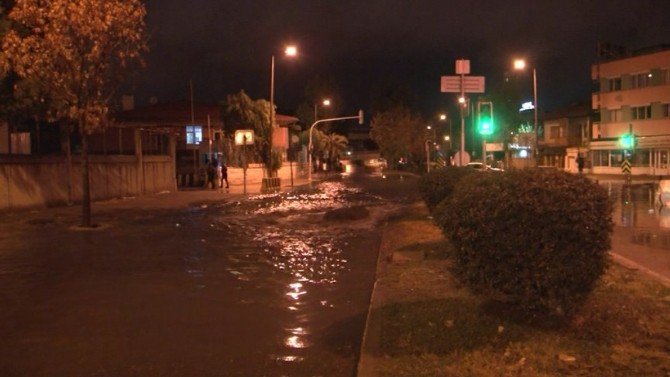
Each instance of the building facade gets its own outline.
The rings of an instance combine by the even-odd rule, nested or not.
[[[589,103],[581,103],[544,114],[544,132],[538,142],[540,160],[538,165],[555,167],[559,169],[578,172],[577,158],[581,157],[588,162],[587,154],[587,147],[590,137],[590,131],[592,120],[592,111]]]
[[[670,175],[669,157],[670,153],[670,46],[662,46],[636,52],[628,56],[597,63],[592,66],[592,78],[598,86],[598,91],[592,95],[592,108],[600,114],[600,121],[593,123],[589,157],[593,174],[622,174],[621,164],[626,156],[632,165],[632,174],[636,175],[645,174],[661,176]],[[636,136],[637,144],[632,151],[625,151],[620,144],[618,139],[631,132]]]

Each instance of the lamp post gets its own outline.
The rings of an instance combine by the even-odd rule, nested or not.
[[[426,159],[427,165],[427,171],[429,174],[430,170],[430,153],[429,144],[432,144],[433,142],[432,140],[428,139],[425,142]]]
[[[536,69],[534,66],[532,71],[533,75],[533,96],[534,118],[534,123],[533,127],[534,135],[534,144],[533,148],[534,154],[536,161],[537,166],[537,161],[538,153],[537,149],[538,141],[538,106],[537,83],[537,76]],[[514,69],[519,70],[524,70],[526,66],[525,60],[521,59],[516,59],[514,62]]]
[[[268,166],[268,178],[271,178],[272,172],[272,138],[274,129],[275,121],[274,89],[275,83],[275,58],[274,53],[271,58],[271,67],[270,90],[270,129],[269,152],[270,166]],[[286,56],[293,57],[297,56],[297,46],[290,45],[286,47],[284,52]]]
[[[434,141],[436,138],[436,131],[433,127],[432,125],[427,125],[426,128],[429,132],[430,131],[432,130],[433,138]]]

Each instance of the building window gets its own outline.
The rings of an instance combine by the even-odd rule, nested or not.
[[[661,113],[663,118],[667,118],[670,117],[670,104],[662,104],[662,111]]]
[[[612,78],[608,80],[608,91],[617,91],[621,90],[621,78],[619,77],[617,78]]]
[[[663,69],[661,72],[662,77],[661,82],[664,84],[670,84],[670,68],[666,68],[668,69]]]
[[[610,166],[609,165],[609,151],[607,150],[596,150],[592,152],[592,162],[593,166],[606,167]]]
[[[641,106],[637,107],[633,107],[631,108],[632,112],[632,118],[633,120],[637,120],[650,119],[651,117],[651,106]]]
[[[613,122],[619,122],[623,121],[623,118],[621,109],[612,109],[614,110],[610,110],[610,121]]]
[[[192,125],[190,126],[186,126],[186,143],[189,145],[197,145],[201,143],[202,141],[202,126],[196,125]]]
[[[631,76],[632,81],[631,82],[631,87],[632,89],[639,88],[643,88],[649,86],[650,73],[639,73],[641,74],[636,74]]]
[[[636,167],[649,167],[650,165],[650,151],[647,149],[643,149],[641,150],[636,150],[633,154],[630,159],[631,163],[631,166]]]
[[[620,166],[623,161],[623,151],[619,150],[611,150],[609,155],[610,157],[610,161],[608,166],[612,167],[616,167]]]

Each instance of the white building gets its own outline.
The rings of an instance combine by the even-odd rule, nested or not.
[[[632,164],[632,174],[670,175],[669,157],[670,153],[670,45],[643,50],[625,57],[598,63],[592,66],[592,78],[599,85],[599,91],[592,95],[592,108],[600,112],[600,122],[593,123],[589,160],[594,174],[622,174],[621,165],[625,152],[619,143],[619,138],[631,130],[637,139],[637,145],[629,159]]]

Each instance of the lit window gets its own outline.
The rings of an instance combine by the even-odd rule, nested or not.
[[[186,126],[186,143],[190,145],[197,145],[201,143],[202,141],[202,126],[198,125],[188,125],[190,126]]]
[[[632,112],[632,119],[635,120],[650,119],[651,117],[651,106],[640,106],[638,107],[633,107],[631,108]]]

